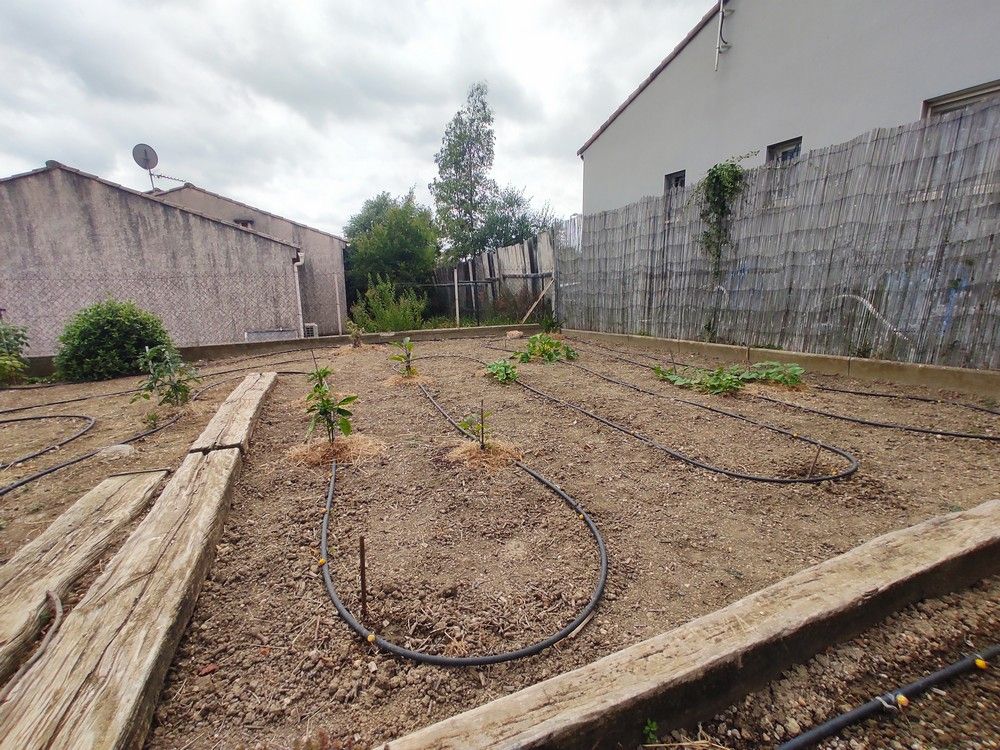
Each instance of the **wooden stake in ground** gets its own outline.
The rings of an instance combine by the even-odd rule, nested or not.
[[[520,322],[521,325],[523,325],[537,306],[542,300],[549,289],[554,284],[555,279],[553,278],[546,284],[538,298],[536,299]]]
[[[817,443],[816,452],[813,459],[807,478],[811,478],[815,471],[820,453],[820,447]]]
[[[484,451],[486,447],[485,436],[485,418],[484,399],[481,399],[479,434],[480,440],[480,449]]]
[[[361,616],[362,622],[368,623],[366,583],[366,564],[365,537],[361,535],[359,545],[360,589],[361,611]]]
[[[455,323],[456,329],[460,327],[459,297],[458,272],[457,263],[456,266],[453,270],[454,288],[455,310]]]

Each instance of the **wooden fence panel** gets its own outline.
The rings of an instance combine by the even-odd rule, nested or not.
[[[734,207],[730,225],[731,247],[726,245],[716,274],[699,238],[704,230],[694,187],[673,189],[661,197],[645,198],[622,208],[566,221],[554,232],[554,264],[559,270],[559,317],[569,327],[948,365],[1000,368],[1000,265],[996,236],[1000,231],[1000,104],[983,104],[937,118],[872,131],[847,142],[809,152],[790,164],[766,164],[745,172],[745,189]]]

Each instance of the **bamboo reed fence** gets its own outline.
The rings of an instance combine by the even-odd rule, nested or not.
[[[897,127],[877,129],[845,143],[811,151],[788,164],[768,164],[745,171],[743,191],[733,206],[727,243],[716,269],[704,248],[697,187],[678,188],[615,210],[569,220],[558,227],[555,236],[558,317],[569,327],[825,353],[982,368],[1000,368],[1000,104],[986,104]]]

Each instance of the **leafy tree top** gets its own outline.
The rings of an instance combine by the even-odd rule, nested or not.
[[[447,125],[440,149],[435,157],[439,174],[428,186],[436,203],[438,226],[449,242],[449,256],[453,259],[476,254],[482,250],[480,234],[489,209],[497,193],[497,186],[490,174],[493,165],[495,137],[493,126],[494,114],[487,101],[488,88],[485,82],[477,82],[470,87],[465,104]]]

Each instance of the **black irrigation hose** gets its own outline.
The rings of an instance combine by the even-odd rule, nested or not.
[[[10,492],[55,472],[76,464],[93,457],[109,446],[102,447],[47,468],[0,487],[0,498]],[[125,439],[119,441],[113,444],[129,444],[159,432],[177,422],[183,414],[179,413],[162,424],[149,430],[143,431]],[[202,388],[193,394],[190,400],[194,401],[206,391],[236,379],[236,376],[213,383]],[[293,374],[299,375],[307,373],[296,371],[278,371],[278,374],[284,375]],[[34,455],[38,455],[51,450],[53,446],[50,447]],[[120,394],[101,394],[105,395],[122,395]],[[124,391],[128,393],[133,391]]]
[[[6,469],[17,464],[27,461],[43,454],[61,447],[85,434],[95,426],[97,420],[87,415],[78,415],[65,414],[61,415],[40,415],[0,420],[0,425],[22,422],[43,420],[68,419],[82,420],[85,424],[81,429],[69,436],[53,444],[12,460],[6,463],[0,463],[0,470]]]
[[[634,438],[648,446],[665,453],[676,459],[705,470],[742,480],[779,484],[816,483],[849,477],[858,470],[860,464],[856,457],[844,450],[817,440],[736,413],[657,393],[603,375],[580,365],[568,363],[609,381],[651,395],[670,399],[738,419],[812,445],[840,456],[848,462],[848,467],[837,473],[803,477],[777,477],[749,474],[731,470],[701,461],[651,439],[627,427],[591,411],[580,405],[549,394],[518,379],[514,382],[531,392],[553,402],[575,410],[597,421]],[[510,354],[509,350],[496,349]]]
[[[338,596],[327,563],[322,564],[322,573],[327,593],[342,619],[365,641],[398,656],[419,662],[448,667],[468,667],[495,664],[535,655],[573,633],[585,624],[597,606],[603,594],[608,573],[608,559],[604,539],[591,517],[575,499],[555,484],[522,462],[514,461],[515,465],[557,495],[582,519],[595,541],[599,552],[600,572],[589,601],[573,620],[558,631],[544,639],[516,650],[471,657],[450,657],[408,649],[385,639],[365,627],[354,617]],[[331,465],[331,474],[326,497],[326,508],[321,527],[320,553],[324,561],[329,559],[328,549],[329,521],[335,489],[336,473],[336,460]],[[460,426],[422,384],[417,383],[423,394],[446,420],[457,430],[470,439],[476,438]],[[453,355],[458,358],[473,359],[459,355]],[[435,355],[435,357],[447,357],[452,355]]]
[[[780,745],[778,750],[798,750],[812,746],[824,739],[835,735],[848,726],[880,713],[890,713],[898,710],[910,700],[925,692],[935,685],[967,672],[987,668],[989,660],[1000,655],[1000,645],[993,645],[979,653],[971,655],[942,669],[905,686],[882,695],[857,708],[834,718]]]
[[[993,415],[1000,416],[1000,411],[975,404],[948,399],[944,399],[906,394],[897,394],[889,392],[882,392],[837,388],[829,386],[815,385],[816,389],[825,391],[880,398],[907,400],[934,404],[938,405],[945,404]]]
[[[964,432],[940,430],[853,417],[808,407],[758,394],[751,394],[753,398],[809,413],[872,427],[892,429],[946,437],[992,441],[1000,441],[1000,435],[996,436]],[[987,408],[961,402],[946,400],[938,400],[925,397],[839,389],[822,386],[815,386],[820,390],[886,398],[896,398],[935,403],[943,403],[993,414],[999,413]],[[612,358],[644,368],[649,368],[648,364],[624,356],[612,348],[591,342],[574,340],[575,342],[590,346],[594,346],[612,353]],[[642,354],[649,359],[659,362],[654,356]]]

